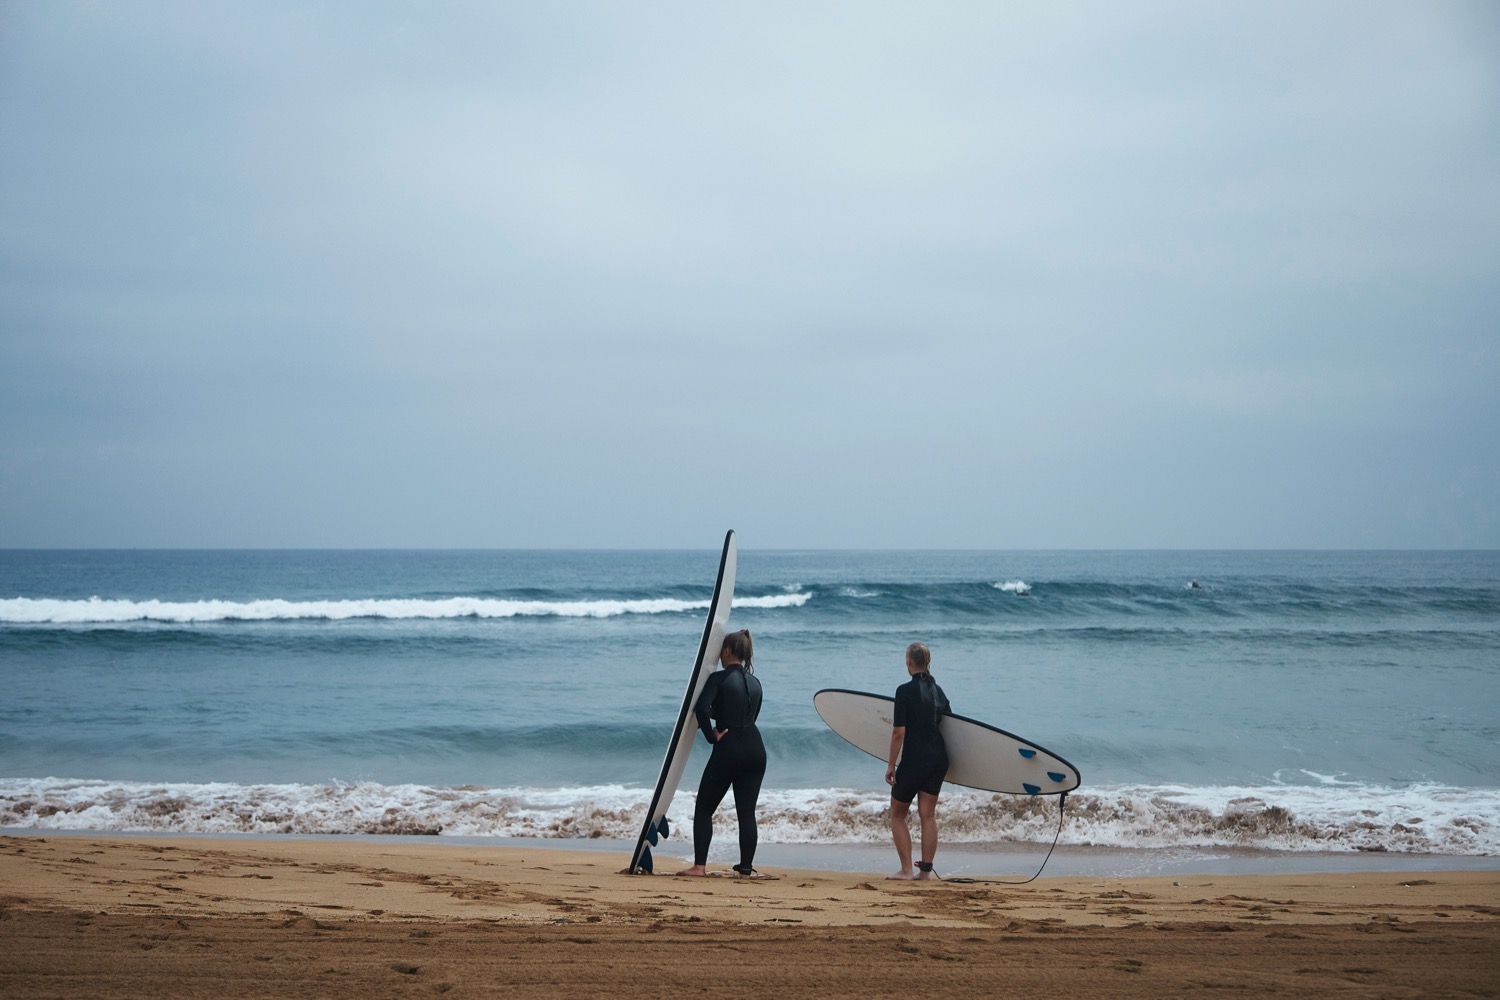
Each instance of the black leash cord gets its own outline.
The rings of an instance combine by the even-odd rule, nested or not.
[[[1068,793],[1062,792],[1059,802],[1059,818],[1058,827],[1053,842],[1036,873],[1029,878],[1020,881],[963,877],[950,877],[938,876],[939,880],[952,883],[973,884],[991,884],[1022,885],[1030,883],[1040,876],[1058,842],[1063,824],[1065,812],[1065,805]]]

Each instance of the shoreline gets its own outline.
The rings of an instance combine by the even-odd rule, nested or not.
[[[1500,871],[1500,857],[1489,855],[1447,855],[1373,851],[1306,852],[1227,847],[1132,848],[1058,845],[1048,857],[1049,844],[1007,842],[992,844],[943,842],[936,858],[940,874],[955,877],[1027,878],[1057,876],[1128,878],[1161,875],[1264,875],[1363,872]],[[298,841],[506,848],[612,854],[627,862],[635,842],[610,838],[491,837],[462,835],[249,833],[160,831],[58,830],[0,826],[0,837],[37,837],[213,841],[267,843]],[[894,864],[894,849],[889,843],[787,844],[762,841],[756,854],[759,865],[840,873],[879,873]],[[717,829],[709,861],[730,866],[736,861],[732,829]],[[689,840],[667,839],[653,851],[660,859],[683,859],[692,852]]]
[[[1153,996],[1207,987],[1236,997],[1283,989],[1299,995],[1470,995],[1500,992],[1500,870],[1446,870],[1405,877],[1390,871],[1119,878],[1049,874],[1026,886],[886,881],[877,873],[764,867],[777,881],[625,875],[622,854],[530,843],[526,847],[364,839],[52,834],[0,835],[0,993],[8,997],[81,996],[478,996],[656,996],[733,980],[739,993],[808,999],[838,995],[892,996],[909,991],[915,974],[938,990],[1008,989],[1097,996]],[[658,871],[674,871],[674,851],[658,849]]]

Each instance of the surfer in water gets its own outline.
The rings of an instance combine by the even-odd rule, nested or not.
[[[763,700],[761,682],[753,675],[751,634],[746,629],[725,636],[719,659],[722,669],[710,676],[695,706],[697,723],[713,749],[700,781],[694,816],[694,866],[677,874],[689,876],[706,876],[706,862],[713,831],[713,814],[732,786],[739,829],[740,863],[733,868],[743,879],[760,877],[752,866],[758,842],[756,809],[767,762],[765,747],[755,723]]]
[[[886,782],[893,787],[890,811],[892,834],[901,867],[889,880],[931,880],[938,839],[936,809],[941,787],[948,768],[948,756],[938,725],[942,715],[950,709],[948,700],[929,672],[931,653],[923,643],[912,643],[906,650],[906,667],[911,679],[896,690]],[[911,833],[907,821],[913,798],[918,802],[922,858],[913,870]]]

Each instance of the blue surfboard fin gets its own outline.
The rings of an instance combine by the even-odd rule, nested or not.
[[[1040,787],[1032,784],[1023,782],[1023,787],[1029,795],[1037,795],[1040,791]]]
[[[666,838],[670,836],[670,829],[667,817],[664,815],[659,822],[658,827],[659,833],[662,838]]]
[[[651,853],[649,847],[642,851],[638,867],[648,874],[654,874],[654,868]]]
[[[1036,750],[1028,748],[1018,748],[1019,753],[1023,758],[1030,759],[1034,758],[1037,752]]]
[[[659,838],[657,827],[653,825],[648,828],[647,835],[648,843],[652,846],[657,846]]]
[[[1066,780],[1066,776],[1064,774],[1056,772],[1047,772],[1050,779],[1057,783],[1062,783]]]

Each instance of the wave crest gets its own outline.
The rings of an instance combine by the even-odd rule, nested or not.
[[[249,621],[384,619],[434,619],[544,617],[602,618],[630,614],[661,614],[706,610],[710,602],[667,598],[554,601],[467,597],[436,599],[351,599],[320,601],[260,600],[243,602],[216,600],[177,602],[154,600],[137,601],[94,598],[83,600],[16,598],[0,600],[0,623],[73,625],[154,622],[177,624]],[[800,593],[740,598],[735,606],[746,608],[798,607],[812,595]]]

